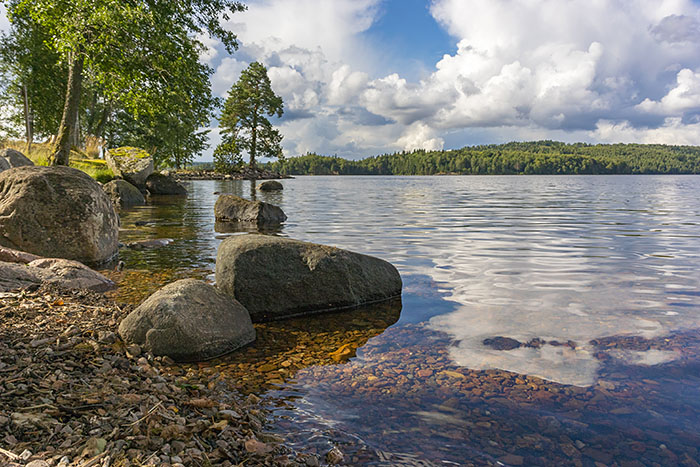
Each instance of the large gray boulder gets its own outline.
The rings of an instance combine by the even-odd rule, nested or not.
[[[199,361],[214,358],[230,352],[255,340],[255,331],[247,310],[238,302],[220,292],[212,286],[194,279],[184,279],[167,285],[149,297],[120,323],[119,333],[127,343],[135,343],[156,355],[166,355],[178,361]]]
[[[254,322],[358,306],[400,296],[403,283],[396,268],[384,260],[332,247],[272,236],[250,234],[230,237],[224,240],[219,247],[216,264],[216,282],[219,289],[237,300],[248,309]]]
[[[65,289],[88,289],[101,292],[114,288],[114,283],[99,273],[76,261],[52,258],[42,258],[26,264],[0,261],[0,292],[4,292],[44,284],[52,284]]]
[[[140,205],[145,205],[145,198],[139,189],[125,180],[116,179],[109,182],[104,185],[103,188],[115,205],[115,206],[124,207]]]
[[[251,201],[232,195],[225,194],[218,197],[214,208],[216,221],[229,222],[251,222],[259,224],[272,224],[284,222],[287,218],[281,208],[271,204],[258,201]]]
[[[172,177],[157,173],[153,173],[146,179],[146,188],[151,195],[187,195],[187,191],[184,186],[177,181]]]
[[[116,255],[118,250],[118,217],[111,201],[99,184],[82,171],[63,166],[51,167],[30,166],[11,169],[0,173],[0,245],[45,257],[71,259],[86,263],[98,263],[107,261]]]
[[[153,159],[145,150],[132,147],[121,147],[106,151],[105,156],[105,160],[108,166],[116,176],[124,179],[140,189],[145,189],[146,181],[149,176],[153,173],[154,167]]]
[[[4,159],[9,167],[7,168],[12,168],[26,166],[33,166],[34,164],[32,161],[20,152],[13,149],[7,148],[0,151],[0,158]],[[0,162],[0,170],[2,165],[2,162]]]

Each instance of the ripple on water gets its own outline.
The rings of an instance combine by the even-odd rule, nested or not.
[[[138,302],[162,284],[183,277],[211,277],[218,244],[224,238],[256,229],[214,225],[214,191],[280,204],[290,218],[280,228],[268,233],[333,245],[382,257],[398,266],[405,281],[402,309],[388,314],[378,309],[259,326],[257,344],[218,361],[200,367],[174,367],[173,372],[208,371],[267,398],[279,417],[274,428],[293,444],[325,453],[331,443],[340,444],[352,465],[436,465],[444,462],[485,464],[560,465],[583,462],[673,465],[700,459],[700,383],[699,379],[700,279],[698,238],[700,179],[686,176],[558,177],[304,177],[284,181],[285,189],[273,198],[255,191],[249,182],[188,182],[188,199],[164,200],[122,213],[121,242],[166,238],[175,240],[161,248],[139,251],[123,250],[124,272],[114,273],[123,299]],[[498,336],[516,340],[520,347],[501,351],[483,344],[485,339]]]

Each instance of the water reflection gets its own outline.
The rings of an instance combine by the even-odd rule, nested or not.
[[[342,365],[356,356],[357,350],[366,344],[368,340],[383,333],[386,329],[398,321],[402,307],[401,300],[392,300],[382,303],[341,312],[329,313],[302,318],[255,324],[257,336],[255,342],[248,346],[223,357],[204,364],[184,366],[185,370],[196,371],[201,368],[212,368],[218,373],[231,379],[237,388],[245,393],[261,393],[293,380],[299,371],[314,366]]]
[[[398,266],[404,280],[403,311],[383,324],[352,330],[317,330],[323,339],[306,334],[307,320],[300,320],[297,328],[268,328],[259,335],[273,343],[269,354],[265,345],[206,370],[231,375],[232,382],[249,375],[240,387],[279,399],[279,431],[301,446],[318,445],[320,455],[338,441],[355,465],[395,465],[398,459],[460,463],[466,459],[478,464],[563,465],[575,461],[583,463],[674,464],[698,458],[700,403],[699,359],[700,349],[700,232],[699,177],[561,177],[304,177],[285,181],[284,192],[254,192],[250,182],[192,182],[188,199],[122,212],[122,242],[171,237],[175,242],[153,250],[122,250],[124,287],[137,289],[178,276],[211,274],[219,241],[246,229],[215,226],[212,209],[219,193],[230,193],[279,205],[290,218],[273,234],[336,246],[383,258]],[[498,350],[483,340],[501,336],[518,342],[511,350]],[[314,355],[292,371],[291,355]],[[332,359],[334,354],[345,359],[342,365]]]

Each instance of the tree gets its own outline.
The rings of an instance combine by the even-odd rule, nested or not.
[[[266,117],[271,116],[281,117],[283,113],[283,100],[273,92],[265,66],[258,62],[253,62],[242,72],[240,78],[229,91],[220,119],[222,142],[216,149],[215,154],[221,162],[228,158],[235,158],[240,155],[243,150],[249,154],[249,164],[251,169],[256,169],[256,157],[280,157],[282,153],[281,143],[282,137]]]
[[[153,112],[150,103],[156,97],[174,86],[187,88],[191,77],[181,72],[183,68],[197,69],[192,60],[193,52],[203,47],[195,36],[205,30],[213,37],[220,39],[230,53],[237,47],[236,36],[223,28],[221,22],[229,19],[228,14],[245,9],[240,2],[232,0],[185,0],[181,1],[137,0],[7,0],[8,16],[14,25],[20,18],[31,19],[51,40],[48,44],[56,51],[67,68],[67,83],[61,121],[58,131],[52,164],[67,165],[71,142],[77,132],[84,77],[88,76],[98,88],[102,90],[107,101],[117,101],[134,114]]]

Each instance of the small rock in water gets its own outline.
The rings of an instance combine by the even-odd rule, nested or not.
[[[343,461],[344,457],[343,453],[337,447],[333,447],[326,455],[326,460],[330,465],[338,464]]]
[[[487,346],[491,347],[497,350],[512,350],[521,347],[522,344],[518,341],[514,339],[506,337],[500,336],[496,336],[496,337],[484,339],[483,344]]]

